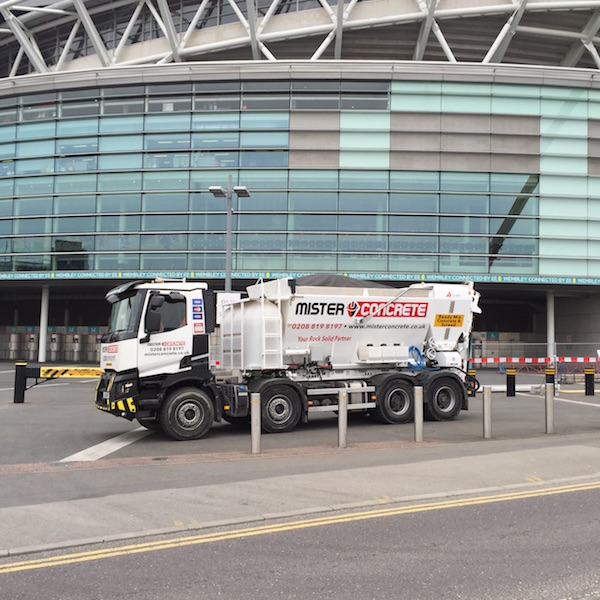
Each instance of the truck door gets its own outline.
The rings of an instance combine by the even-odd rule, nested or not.
[[[180,292],[173,292],[166,294],[151,294],[147,307],[146,318],[142,326],[145,330],[139,344],[138,353],[139,377],[147,377],[158,374],[175,373],[179,371],[181,359],[191,354],[192,348],[192,340],[191,329],[188,325],[187,304],[186,299]]]

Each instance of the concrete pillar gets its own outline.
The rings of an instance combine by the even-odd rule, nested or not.
[[[46,360],[46,346],[48,323],[49,295],[49,286],[43,286],[42,289],[41,299],[40,320],[39,338],[38,357],[39,362],[44,363]]]
[[[553,358],[556,352],[555,335],[555,301],[554,292],[549,291],[546,298],[547,310],[547,347],[546,356]]]

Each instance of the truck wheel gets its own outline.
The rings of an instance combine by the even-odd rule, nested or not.
[[[156,431],[161,430],[161,424],[159,420],[155,418],[137,418],[138,423],[142,426],[151,431]]]
[[[377,390],[377,404],[376,408],[372,409],[371,414],[378,422],[387,424],[398,423],[406,423],[411,421],[414,416],[414,390],[413,386],[410,382],[400,379],[394,379],[387,382],[382,386],[381,390]]]
[[[161,408],[160,422],[164,432],[169,436],[177,440],[189,440],[201,438],[211,428],[214,418],[214,407],[209,397],[203,392],[194,388],[183,388],[172,393],[165,400]]]
[[[290,387],[283,385],[277,385],[266,388],[261,394],[261,418],[263,431],[270,433],[275,433],[291,431],[296,426],[300,419],[301,415],[301,401],[297,393]]]
[[[429,420],[436,421],[441,421],[452,420],[457,416],[461,409],[463,401],[463,392],[458,381],[445,377],[441,377],[432,383],[429,390],[430,396],[429,400],[424,406],[424,411],[425,415]]]

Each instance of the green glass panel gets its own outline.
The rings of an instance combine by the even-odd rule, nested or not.
[[[161,233],[159,234],[142,234],[140,237],[142,251],[147,250],[187,250],[187,235],[178,233]],[[146,231],[150,228],[143,228]]]
[[[141,194],[111,194],[109,195],[99,195],[97,199],[98,213],[108,213],[112,212],[119,213],[130,213],[139,212],[141,209]]]
[[[140,231],[141,217],[140,215],[122,215],[101,215],[96,218],[96,230],[106,232],[121,232],[126,233],[130,231]]]
[[[298,189],[302,190],[309,189],[338,189],[338,170],[320,170],[316,171],[310,170],[290,170],[289,175],[289,185],[290,189]]]
[[[182,215],[144,215],[142,219],[142,231],[186,231],[188,228],[188,218],[186,214]]]
[[[192,130],[219,130],[223,129],[228,130],[235,130],[239,129],[239,121],[240,117],[238,112],[234,112],[228,113],[221,112],[217,113],[194,113],[192,116]]]
[[[141,189],[141,173],[123,172],[124,173],[107,172],[98,174],[98,191],[112,191],[120,192],[129,190],[133,191]]]
[[[140,258],[138,254],[103,254],[94,256],[94,266],[95,270],[104,271],[121,271],[130,270],[134,271],[139,269]]]
[[[389,228],[391,232],[402,232],[411,233],[415,232],[428,233],[433,233],[437,232],[438,226],[438,216],[410,216],[404,215],[402,216],[389,216]]]
[[[146,171],[143,175],[143,190],[165,190],[169,189],[174,190],[187,190],[189,185],[189,173],[185,171]]]
[[[102,170],[136,169],[142,169],[142,154],[105,154],[98,157],[98,167]]]
[[[120,135],[118,136],[107,136],[99,138],[99,148],[100,152],[118,152],[141,151],[143,147],[143,135]]]
[[[337,237],[335,234],[331,235],[323,234],[288,234],[288,249],[294,251],[335,251],[337,248]]]
[[[308,191],[304,192],[289,192],[289,206],[290,210],[297,211],[320,212],[332,212],[337,210],[337,193],[333,192],[315,192]]]
[[[429,273],[438,271],[438,257],[416,254],[407,254],[405,255],[390,255],[388,259],[389,269],[391,273]]]
[[[395,190],[418,191],[438,191],[440,188],[440,174],[436,172],[410,171],[403,172],[401,171],[392,171],[390,174],[390,188]]]
[[[437,113],[441,112],[441,94],[442,84],[438,82],[429,82],[391,81],[391,88],[392,93],[391,100],[391,108],[393,111],[412,112],[432,112]]]
[[[266,130],[273,129],[289,129],[289,112],[267,112],[263,113],[257,112],[242,112],[240,116],[240,125],[242,130],[253,129],[262,129]]]
[[[186,270],[187,258],[186,254],[174,253],[148,253],[141,255],[141,268],[144,270],[169,271],[181,271]]]
[[[95,217],[90,216],[88,217],[63,217],[55,218],[53,225],[54,233],[83,233],[93,231],[95,230]]]
[[[31,157],[38,156],[47,157],[54,154],[54,140],[35,140],[37,141],[19,142],[16,145],[16,152],[13,156],[20,157]],[[11,144],[14,151],[15,144]]]
[[[310,214],[290,214],[288,217],[288,222],[287,229],[290,231],[304,231],[308,232],[315,231],[325,231],[327,232],[336,231],[337,227],[337,215],[324,215],[320,214],[316,215]]]
[[[94,174],[71,174],[69,175],[60,175],[55,178],[55,191],[58,193],[71,193],[92,192],[96,192],[96,180],[97,176]]]
[[[129,116],[109,117],[102,117],[100,120],[100,125],[99,129],[101,133],[131,133],[142,132],[144,129],[144,120],[143,116],[127,115]]]
[[[61,120],[57,122],[56,130],[57,136],[71,135],[94,134],[98,132],[99,121],[98,118],[86,118],[84,119],[75,119]]]
[[[56,196],[54,203],[54,214],[70,214],[95,213],[95,196],[90,195],[88,196]]]

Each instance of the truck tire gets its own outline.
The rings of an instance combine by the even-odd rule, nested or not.
[[[189,440],[198,439],[205,435],[212,425],[214,418],[214,409],[211,399],[203,392],[194,388],[182,388],[170,394],[163,403],[160,414],[160,421],[163,431],[170,437],[177,440]]]
[[[155,418],[147,417],[149,418],[137,418],[138,423],[142,426],[151,431],[156,431],[161,430],[161,425],[159,420]]]
[[[441,377],[433,381],[428,391],[429,400],[424,406],[425,417],[429,420],[436,421],[445,421],[454,419],[461,410],[463,401],[463,391],[460,384],[457,380],[447,377]]]
[[[393,379],[386,382],[377,393],[377,406],[369,412],[374,419],[381,423],[389,424],[410,422],[414,417],[414,387],[410,382],[402,379]]]
[[[295,428],[301,417],[301,399],[293,388],[285,385],[274,385],[268,387],[261,392],[261,411],[262,431],[270,433],[288,432]]]

